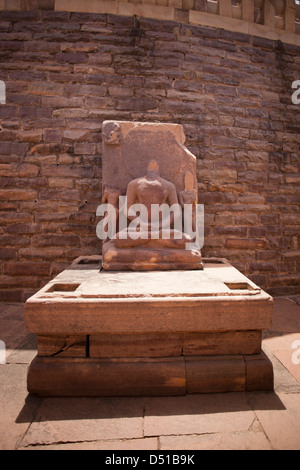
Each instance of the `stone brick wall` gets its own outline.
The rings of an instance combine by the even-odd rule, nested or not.
[[[198,158],[199,203],[205,203],[205,244],[202,251],[205,256],[224,257],[272,295],[299,294],[300,249],[299,188],[299,106],[292,104],[292,81],[300,79],[299,47],[240,33],[167,21],[108,15],[44,11],[4,12],[0,13],[0,79],[6,83],[6,105],[0,105],[1,130],[0,135],[0,301],[23,301],[78,256],[99,253],[102,245],[95,232],[97,221],[95,211],[101,200],[101,125],[104,119],[155,121],[180,123],[184,126],[187,146]]]

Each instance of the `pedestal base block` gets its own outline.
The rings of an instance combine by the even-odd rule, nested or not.
[[[166,358],[130,358],[116,359],[66,358],[36,357],[30,367],[28,377],[28,391],[45,397],[61,396],[169,396],[184,395],[188,393],[201,393],[237,391],[273,390],[273,370],[267,357],[261,354],[250,356],[235,355],[217,356],[193,356]]]
[[[226,260],[203,259],[203,270],[142,272],[105,272],[101,270],[101,259],[94,256],[89,258],[80,258],[27,301],[25,308],[26,329],[38,336],[38,355],[31,363],[28,374],[28,391],[42,396],[162,396],[235,391],[273,390],[273,371],[271,363],[261,350],[262,330],[271,327],[273,311],[273,299],[229,264]]]
[[[36,357],[31,364],[28,376],[28,391],[43,396],[163,396],[184,395],[186,388],[184,359],[180,357],[176,358],[150,358],[136,359],[130,358],[116,359],[68,358],[50,358]]]
[[[245,356],[246,372],[246,388],[248,391],[273,390],[274,383],[274,379],[273,368],[272,364],[268,357],[262,352],[260,354],[250,355]]]

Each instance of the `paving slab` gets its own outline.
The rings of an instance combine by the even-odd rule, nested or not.
[[[296,379],[282,363],[275,355],[263,345],[265,353],[266,353],[272,363],[273,367],[274,375],[274,391],[277,393],[300,393],[300,383]]]
[[[273,449],[280,450],[300,450],[300,394],[288,394],[280,393],[279,395],[261,392],[262,393],[254,394],[249,399],[249,401],[254,408],[257,416],[266,434],[272,445]],[[276,405],[275,401],[279,399],[283,406],[276,409]]]
[[[143,403],[140,399],[124,398],[120,399],[114,398],[48,398],[43,400],[34,421],[30,425],[26,434],[20,444],[21,448],[32,445],[46,445],[56,443],[72,443],[83,441],[142,438],[143,436]]]
[[[0,340],[4,341],[6,350],[6,361],[11,353],[16,349],[18,345],[27,335],[25,325],[24,304],[1,304],[0,313]]]
[[[15,363],[18,364],[27,364],[29,365],[36,355],[37,351],[37,340],[35,335],[31,334],[27,334],[24,338],[23,336],[21,340],[17,345],[17,347],[12,350],[7,350],[7,355],[6,362],[9,364]]]
[[[278,351],[285,351],[290,349],[291,353],[300,346],[300,332],[296,333],[290,333],[286,332],[288,333],[281,333],[280,335],[276,335],[272,336],[270,333],[270,336],[264,339],[264,343],[267,348],[273,352]],[[299,344],[296,345],[296,341],[299,341]],[[300,308],[299,306],[299,310],[300,312]]]
[[[300,352],[287,350],[281,350],[279,351],[275,351],[275,355],[286,368],[293,376],[300,385],[300,362],[298,362],[298,361],[300,357]],[[299,348],[298,351],[300,351]],[[300,340],[299,343],[300,345]]]
[[[268,332],[278,332],[283,333],[290,332],[288,333],[294,332],[299,333],[300,329],[300,307],[297,303],[290,299],[284,298],[277,298],[274,304],[274,309],[273,322],[272,326]]]
[[[247,394],[242,392],[233,392],[235,393],[217,394],[209,394],[189,395],[181,397],[167,398],[154,398],[146,402],[144,430],[145,436],[163,435],[198,434],[209,433],[247,431],[255,419],[255,414],[247,402]]]
[[[159,445],[158,438],[142,438],[140,439],[131,439],[99,441],[83,442],[47,445],[39,446],[39,445],[23,447],[20,447],[19,450],[111,450],[128,451],[157,450]]]
[[[28,366],[24,364],[8,364],[4,365],[0,365],[0,420],[1,424],[0,429],[0,450],[15,450],[26,432],[30,423],[34,418],[36,412],[41,400],[37,397],[28,398],[26,382]]]
[[[300,332],[296,333],[290,333],[282,334],[279,336],[270,336],[264,340],[265,347],[273,353],[276,357],[285,367],[289,371],[300,385]],[[300,307],[298,307],[299,311],[300,313]]]
[[[227,433],[218,433],[198,435],[164,436],[160,437],[160,449],[163,450],[212,450],[210,449],[219,450],[271,450],[272,448],[268,439],[263,431],[245,431],[247,432]]]

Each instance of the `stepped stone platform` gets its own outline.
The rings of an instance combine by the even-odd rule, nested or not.
[[[273,301],[271,297],[243,275],[224,259],[203,259],[203,270],[190,271],[108,272],[101,270],[101,256],[79,257],[71,265],[26,302],[25,315],[27,331],[38,335],[38,352],[30,366],[28,374],[28,392],[43,396],[167,396],[194,393],[273,389],[273,372],[271,363],[261,350],[262,330],[272,327]]]

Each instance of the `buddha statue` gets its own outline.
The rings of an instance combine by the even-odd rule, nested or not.
[[[148,166],[146,175],[133,180],[128,184],[126,196],[126,210],[129,221],[134,222],[137,217],[132,208],[140,209],[138,224],[131,224],[116,235],[114,242],[115,246],[119,248],[132,247],[143,245],[149,247],[166,247],[184,249],[186,242],[190,242],[191,238],[180,230],[174,228],[174,225],[182,225],[182,215],[180,206],[178,202],[176,189],[174,184],[159,176],[159,168],[156,161],[152,160]],[[155,213],[155,209],[163,209],[159,212]]]
[[[124,213],[127,221],[126,227],[117,232],[113,238],[105,240],[103,244],[104,270],[108,266],[118,266],[120,262],[123,268],[135,270],[152,269],[179,269],[187,265],[190,269],[202,269],[200,250],[187,248],[192,242],[191,236],[182,230],[183,214],[182,210],[185,204],[191,204],[194,208],[197,197],[195,190],[191,188],[191,179],[192,175],[187,172],[185,176],[185,191],[181,191],[178,198],[175,185],[160,176],[158,163],[153,159],[148,165],[146,174],[129,182],[127,187],[125,203],[123,208],[116,207],[116,212],[120,218]],[[193,229],[195,228],[194,209],[191,213],[193,218],[192,223]],[[119,220],[118,226],[122,225]]]

